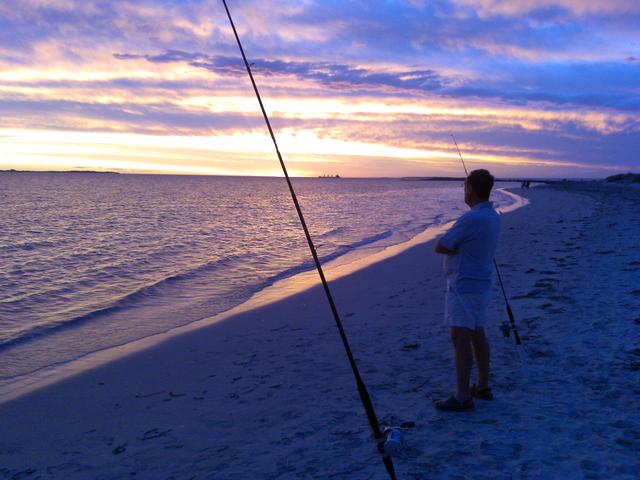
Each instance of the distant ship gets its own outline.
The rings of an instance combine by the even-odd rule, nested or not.
[[[333,175],[321,175],[317,177],[319,178],[334,178],[338,179],[341,177],[337,174]]]

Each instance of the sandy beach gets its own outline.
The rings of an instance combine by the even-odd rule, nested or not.
[[[444,287],[440,257],[434,253],[431,241],[330,283],[349,338],[381,423],[391,425],[414,421],[415,427],[404,431],[405,449],[395,461],[399,479],[466,478],[483,479],[532,478],[639,479],[640,459],[640,189],[623,186],[573,183],[513,191],[531,200],[530,204],[504,216],[497,258],[529,358],[531,378],[525,383],[512,338],[504,339],[497,326],[507,317],[496,286],[487,333],[493,348],[493,401],[477,401],[475,411],[456,414],[435,411],[431,398],[450,394],[454,384],[453,354],[443,317]],[[0,479],[130,479],[383,479],[387,477],[375,447],[336,328],[322,290],[318,287],[174,338],[0,405]]]

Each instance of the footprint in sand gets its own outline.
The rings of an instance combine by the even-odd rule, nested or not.
[[[159,438],[165,436],[172,431],[170,430],[172,429],[164,430],[165,431],[160,430],[156,427],[153,428],[144,432],[143,436],[138,438],[139,440],[144,441],[152,439]]]
[[[146,394],[136,394],[135,397],[136,398],[140,399],[145,398],[147,398],[159,395],[165,392],[163,391],[156,391],[158,392],[154,392]]]
[[[204,400],[206,395],[208,391],[209,390],[204,390],[198,395],[191,397],[195,400]]]
[[[124,444],[118,446],[112,450],[112,452],[114,455],[118,455],[126,451],[126,450],[128,443],[129,442],[125,442]]]
[[[517,295],[512,297],[513,300],[524,299],[533,299],[540,298],[544,293],[542,290],[538,289],[534,289],[523,295]]]
[[[13,476],[9,477],[4,478],[19,479],[30,477],[37,472],[37,470],[32,468],[27,468],[27,469],[20,471],[16,472]],[[1,472],[6,469],[0,469],[0,473]],[[10,471],[6,470],[6,471],[10,473]]]

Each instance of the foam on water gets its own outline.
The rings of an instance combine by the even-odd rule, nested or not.
[[[173,329],[231,309],[275,282],[314,268],[284,181],[278,178],[196,177],[136,175],[0,173],[0,197],[4,210],[0,226],[0,381],[30,374],[46,367]],[[322,262],[350,261],[402,243],[432,227],[445,224],[466,209],[462,201],[461,182],[411,182],[389,179],[294,179],[294,184]],[[494,199],[500,206],[514,202],[506,194],[497,193]]]

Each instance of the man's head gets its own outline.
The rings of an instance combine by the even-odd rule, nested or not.
[[[488,200],[494,183],[494,178],[487,169],[478,169],[470,172],[465,182],[465,203],[472,207],[476,204]]]

